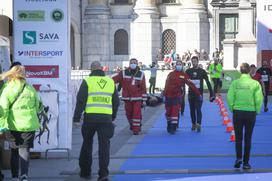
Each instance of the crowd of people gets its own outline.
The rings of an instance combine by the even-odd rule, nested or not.
[[[90,75],[83,80],[77,95],[77,100],[73,118],[75,126],[81,126],[83,141],[79,157],[80,177],[86,179],[91,179],[91,174],[93,139],[96,132],[98,136],[99,152],[99,164],[98,181],[109,181],[109,172],[108,167],[110,160],[110,140],[114,134],[114,121],[117,114],[120,101],[118,91],[122,90],[121,98],[124,102],[126,117],[131,131],[133,135],[137,135],[141,134],[142,122],[142,109],[145,105],[154,106],[165,103],[166,130],[169,134],[174,135],[179,127],[180,117],[184,114],[185,96],[185,84],[189,86],[188,97],[192,126],[191,131],[201,132],[203,95],[204,80],[209,90],[209,101],[213,102],[220,92],[222,85],[222,63],[215,52],[214,61],[207,70],[203,69],[199,64],[200,55],[196,53],[189,56],[192,67],[186,68],[183,61],[179,59],[175,61],[174,69],[166,77],[164,90],[159,95],[155,95],[157,68],[157,63],[154,61],[150,67],[151,72],[149,94],[147,94],[146,79],[144,72],[140,69],[138,60],[135,58],[130,59],[129,66],[123,70],[119,69],[110,77],[106,76],[102,65],[97,61],[92,62]],[[14,181],[28,181],[29,150],[33,147],[35,134],[35,130],[39,129],[38,113],[42,110],[42,103],[37,93],[33,87],[26,82],[26,76],[24,66],[18,63],[13,65],[9,71],[0,74],[1,83],[0,110],[0,135],[5,133],[10,144],[11,152],[11,174]],[[227,101],[229,106],[229,110],[233,113],[233,120],[236,137],[236,160],[234,164],[234,168],[239,168],[243,163],[243,169],[250,169],[251,165],[249,164],[252,134],[257,115],[260,111],[264,95],[264,111],[268,112],[268,98],[270,78],[272,75],[269,65],[264,63],[261,68],[257,69],[255,65],[250,65],[243,63],[240,67],[241,77],[231,83],[227,96]],[[245,144],[244,154],[242,157],[242,148],[243,136]],[[208,75],[208,73],[215,87],[212,88]],[[83,113],[83,125],[79,124]],[[245,137],[242,135],[245,127]],[[0,172],[0,181],[3,176]]]

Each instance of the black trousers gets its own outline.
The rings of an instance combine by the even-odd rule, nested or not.
[[[202,119],[202,111],[201,111],[203,100],[201,100],[199,96],[190,96],[189,94],[188,102],[189,100],[190,112],[192,124],[194,124],[199,123],[197,124],[201,125]]]
[[[150,85],[149,90],[150,95],[152,92],[154,95],[155,91],[156,81],[156,77],[151,77],[149,80]]]
[[[220,78],[212,78],[212,79],[214,86],[214,93],[219,93],[219,89],[222,87],[222,80],[221,82]]]
[[[264,83],[265,87],[265,91],[264,100],[264,108],[267,108],[268,101],[269,89],[269,85],[270,87],[269,83]]]
[[[256,119],[256,112],[250,111],[244,111],[234,110],[233,113],[233,121],[236,138],[236,158],[238,159],[242,159],[242,152],[243,136],[244,138],[244,154],[243,161],[244,163],[248,163],[249,162],[251,146],[252,135]],[[245,130],[245,131],[243,135],[243,130]]]
[[[33,146],[34,139],[35,135],[35,132],[26,132],[10,131],[10,135],[9,135],[8,139],[10,143],[11,151],[11,158],[10,162],[11,166],[11,173],[13,178],[15,178],[19,176],[19,167],[21,170],[21,176],[24,175],[28,175],[29,164],[29,160],[30,148],[34,147]]]
[[[80,154],[79,160],[79,164],[81,171],[81,175],[85,176],[90,175],[91,171],[92,160],[93,140],[95,134],[96,132],[98,136],[99,152],[99,177],[103,177],[108,176],[109,173],[108,168],[110,157],[110,137],[111,139],[114,133],[114,127],[112,123],[96,123],[84,122],[82,126],[82,130],[83,141]]]
[[[181,96],[182,94],[181,99],[181,110],[180,111],[182,115],[184,114],[185,106],[185,85],[184,85],[181,90]]]

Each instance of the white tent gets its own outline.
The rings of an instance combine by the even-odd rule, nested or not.
[[[7,71],[9,68],[11,64],[10,59],[10,53],[9,48],[10,44],[9,39],[5,37],[0,35],[0,72]]]

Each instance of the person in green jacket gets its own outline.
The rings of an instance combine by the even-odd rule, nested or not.
[[[219,94],[219,90],[220,90],[222,86],[222,82],[221,78],[223,69],[221,63],[219,63],[219,59],[218,58],[214,58],[214,63],[210,65],[208,71],[210,75],[210,79],[211,78],[214,85],[214,92],[215,94]]]
[[[242,150],[243,134],[243,130],[245,127],[244,140],[244,148],[243,165],[243,169],[251,169],[249,162],[250,156],[251,142],[253,130],[255,123],[257,114],[260,113],[261,108],[263,99],[262,88],[258,81],[252,79],[249,74],[250,70],[250,64],[244,63],[240,66],[241,76],[239,79],[233,81],[231,84],[227,94],[227,100],[228,106],[231,112],[233,112],[233,121],[236,138],[236,160],[234,166],[236,168],[240,168],[242,161]]]
[[[0,131],[3,131],[4,129],[8,129],[10,133],[8,139],[10,143],[11,151],[11,171],[12,177],[14,181],[19,181],[19,162],[21,171],[20,181],[27,181],[28,174],[29,160],[29,149],[33,147],[35,132],[40,126],[37,114],[40,110],[41,106],[41,102],[35,89],[30,85],[26,83],[26,78],[25,71],[24,67],[20,65],[16,65],[6,72],[0,74],[0,80],[6,79],[7,81],[4,86],[0,99]]]

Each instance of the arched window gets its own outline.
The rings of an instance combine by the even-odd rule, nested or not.
[[[176,50],[176,35],[174,31],[170,29],[168,29],[164,31],[162,35],[162,42],[163,40],[162,45],[162,51],[164,55],[169,54],[171,50]]]
[[[129,0],[115,0],[115,2],[114,0],[115,4],[128,4],[129,2]]]
[[[126,31],[127,30],[121,29],[120,29],[116,31],[114,35],[114,54],[117,55],[128,55],[128,35]]]

